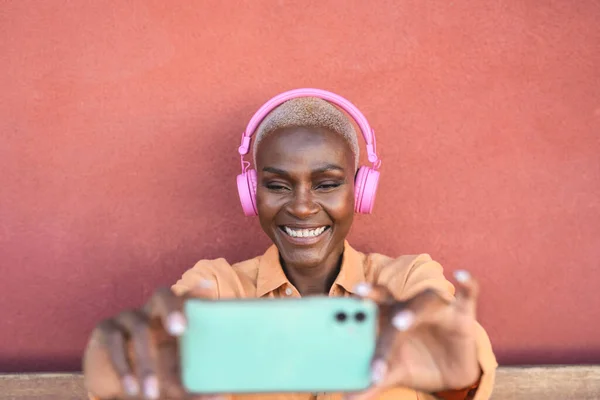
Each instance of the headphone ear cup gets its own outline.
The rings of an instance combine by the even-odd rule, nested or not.
[[[253,216],[257,215],[256,201],[257,175],[255,169],[250,169],[245,172],[237,176],[237,184],[240,201],[245,215],[248,216]]]
[[[373,208],[377,191],[380,173],[377,171],[369,167],[363,166],[359,168],[355,181],[355,213],[368,214],[372,213]]]
[[[355,212],[359,214],[361,206],[362,196],[364,184],[364,180],[366,172],[365,171],[366,167],[361,166],[358,170],[355,179]]]

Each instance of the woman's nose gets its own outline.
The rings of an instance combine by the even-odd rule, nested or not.
[[[288,205],[288,212],[292,215],[300,219],[304,219],[311,216],[315,214],[319,211],[320,207],[314,200],[313,195],[310,189],[302,188],[296,189],[293,197],[290,201]]]

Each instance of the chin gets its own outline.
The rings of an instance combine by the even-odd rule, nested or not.
[[[298,267],[312,268],[321,265],[333,250],[332,246],[332,242],[334,230],[334,226],[329,226],[326,230],[317,237],[292,237],[288,234],[280,227],[275,227],[272,231],[271,238],[277,247],[281,256],[285,261]]]

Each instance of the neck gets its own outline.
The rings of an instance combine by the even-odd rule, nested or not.
[[[287,277],[290,281],[298,290],[302,296],[313,295],[328,295],[331,288],[340,271],[343,258],[343,246],[341,250],[336,252],[328,257],[323,264],[312,266],[296,266],[287,262],[280,258],[280,262]]]

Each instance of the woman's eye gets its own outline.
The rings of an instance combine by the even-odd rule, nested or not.
[[[271,190],[272,191],[283,191],[287,190],[287,187],[281,184],[271,183],[265,185],[267,189]]]
[[[316,189],[317,188],[319,190],[331,190],[336,188],[340,186],[342,184],[338,183],[330,182],[332,183],[324,183],[317,185]]]

